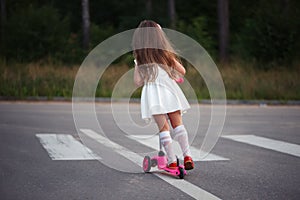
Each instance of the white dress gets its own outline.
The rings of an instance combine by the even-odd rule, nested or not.
[[[165,114],[179,110],[183,113],[190,108],[190,106],[184,94],[176,82],[176,81],[170,78],[166,71],[157,65],[158,70],[157,71],[157,78],[152,82],[146,82],[142,88],[141,101],[141,111],[143,119],[148,120],[152,118],[152,115],[159,114]]]

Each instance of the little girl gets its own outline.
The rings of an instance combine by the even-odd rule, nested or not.
[[[182,91],[175,81],[185,75],[185,69],[180,63],[172,48],[171,44],[168,40],[160,26],[152,21],[146,20],[141,22],[137,30],[135,31],[132,44],[134,48],[133,54],[135,58],[134,82],[138,87],[143,85],[141,97],[141,111],[143,119],[149,119],[153,118],[157,124],[159,129],[159,135],[160,141],[167,154],[168,160],[168,168],[175,168],[177,165],[175,155],[172,148],[172,139],[170,133],[170,126],[167,119],[169,119],[173,129],[172,134],[173,139],[179,142],[181,148],[184,156],[184,165],[186,170],[190,170],[194,168],[194,163],[191,157],[188,140],[188,135],[182,121],[182,113],[191,107],[190,106]],[[152,48],[153,44],[159,44],[157,48]]]

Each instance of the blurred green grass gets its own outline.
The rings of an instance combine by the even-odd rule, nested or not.
[[[300,71],[300,67],[277,67],[273,69],[265,70],[259,69],[251,64],[236,61],[231,63],[230,66],[225,66],[219,67],[225,86],[227,99],[248,100],[300,100],[300,81],[299,77]],[[37,62],[28,64],[18,64],[20,63],[8,64],[3,61],[0,65],[0,96],[5,97],[19,99],[25,99],[28,97],[46,97],[51,100],[54,97],[63,97],[68,98],[72,97],[73,84],[79,67],[78,65],[71,66],[67,66],[55,64],[46,64]],[[114,86],[122,75],[132,68],[125,64],[115,64],[108,67],[104,73],[98,85],[96,93],[96,97],[110,97],[112,93]],[[186,77],[196,93],[198,99],[209,99],[210,97],[204,81],[196,70],[192,67],[188,67]],[[139,89],[132,94],[132,97],[139,97],[141,90]]]

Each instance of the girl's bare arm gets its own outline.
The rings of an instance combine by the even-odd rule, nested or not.
[[[177,61],[175,61],[176,65],[175,63],[174,69],[178,72],[183,76],[185,75],[186,71],[184,67]]]
[[[143,85],[144,83],[143,79],[142,79],[138,70],[138,66],[136,65],[135,64],[134,75],[134,83],[137,84],[135,85],[139,87]]]

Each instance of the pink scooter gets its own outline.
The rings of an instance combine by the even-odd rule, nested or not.
[[[177,167],[174,169],[168,168],[167,156],[165,154],[162,150],[161,143],[160,145],[160,150],[157,156],[153,156],[152,158],[149,156],[145,156],[143,162],[143,169],[145,173],[150,172],[151,168],[152,167],[156,167],[156,165],[159,170],[163,170],[165,171],[169,174],[173,176],[177,176],[181,179],[183,179],[186,174],[187,174],[185,168],[184,170],[184,166],[179,164],[179,160],[177,157]]]

